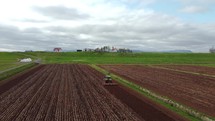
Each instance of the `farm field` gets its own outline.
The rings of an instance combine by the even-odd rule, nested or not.
[[[153,106],[154,104],[148,100],[140,99],[136,97],[134,92],[131,92],[120,86],[107,87],[102,85],[102,80],[104,75],[97,71],[86,65],[70,64],[55,64],[51,65],[42,65],[32,70],[27,73],[20,76],[15,77],[10,80],[5,84],[0,86],[0,120],[5,121],[17,120],[28,121],[32,119],[39,120],[60,120],[64,121],[79,120],[126,120],[130,121],[141,120],[139,121],[150,120],[157,121],[161,119],[166,121],[177,120],[184,120],[177,116],[173,113],[168,111],[161,107],[157,106]],[[141,109],[135,110],[135,106],[131,102],[135,100],[150,110]],[[124,101],[128,98],[130,103]],[[141,116],[141,111],[143,113]],[[148,119],[143,117],[148,117]]]
[[[196,75],[169,70],[158,68],[154,68],[149,66],[131,65],[101,65],[99,66],[103,68],[124,78],[137,84],[142,86],[143,87],[161,95],[169,97],[171,99],[173,99],[178,102],[181,103],[206,114],[214,117],[215,115],[215,82],[215,78],[200,75]]]
[[[215,68],[203,66],[189,65],[157,65],[157,67],[162,67],[171,69],[176,70],[191,72],[202,74],[205,74],[215,76]]]
[[[40,58],[44,61],[42,62],[47,64],[52,63],[74,63],[95,64],[193,64],[211,66],[215,66],[214,62],[215,62],[214,54],[206,53],[108,53],[88,52],[63,52],[59,53],[49,52],[29,52],[24,54]]]
[[[27,57],[28,56],[19,53],[5,52],[0,52],[0,73],[5,70],[15,67],[23,65],[23,63],[19,63],[18,60],[19,59]]]

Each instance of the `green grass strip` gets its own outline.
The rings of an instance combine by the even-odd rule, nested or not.
[[[168,70],[179,72],[190,74],[192,74],[202,76],[212,77],[215,78],[215,75],[206,74],[197,72],[193,72],[184,70],[174,69],[166,67],[161,67],[154,65],[147,65],[153,68],[163,69]]]
[[[164,106],[189,120],[194,121],[214,121],[215,119],[215,118],[209,117],[192,109],[178,103],[166,97],[161,96],[154,93],[149,90],[146,89],[140,86],[122,78],[116,75],[111,73],[112,74],[110,74],[113,79],[124,86],[125,86],[132,89],[148,98],[157,103]],[[90,66],[95,69],[104,74],[106,74],[109,72],[93,64],[90,65]]]
[[[35,63],[31,63],[21,66],[18,67],[8,71],[4,72],[0,74],[0,81],[1,81],[10,77],[18,73],[30,68],[36,65]]]

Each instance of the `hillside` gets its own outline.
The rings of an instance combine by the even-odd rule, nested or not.
[[[212,66],[215,65],[215,56],[214,54],[204,53],[105,53],[85,52],[79,52],[81,53],[73,52],[64,52],[60,53],[46,52],[31,52],[29,53],[24,53],[27,55],[35,56],[42,59],[44,64],[45,63],[76,63],[97,64],[200,64]]]

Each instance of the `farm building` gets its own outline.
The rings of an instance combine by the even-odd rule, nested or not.
[[[215,48],[213,47],[209,49],[210,54],[211,53],[215,53]]]
[[[30,58],[23,58],[25,59],[21,59],[20,62],[25,63],[32,62],[32,59]]]
[[[84,51],[87,52],[94,52],[94,49],[85,48]]]
[[[122,49],[120,49],[116,52],[123,53],[132,53],[132,50],[124,48]]]
[[[61,52],[62,50],[62,48],[54,48],[53,51],[56,52]]]

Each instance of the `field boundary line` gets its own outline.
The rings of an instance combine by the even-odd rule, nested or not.
[[[112,73],[110,73],[111,76],[114,80],[123,85],[134,90],[135,91],[140,93],[153,101],[154,101],[159,104],[164,106],[169,109],[186,118],[190,120],[209,121],[214,121],[214,119],[210,117],[206,116],[206,115],[188,107],[178,103],[177,102],[170,99],[166,97],[162,96],[159,95],[153,92],[138,85],[134,83],[129,81],[129,80],[124,79]],[[104,74],[108,74],[109,73],[108,71],[97,66],[93,64],[90,64],[91,67]],[[182,113],[179,113],[180,112]]]
[[[35,63],[27,63],[29,64],[25,64],[12,69],[6,71],[2,73],[0,73],[0,86],[5,83],[7,83],[7,82],[11,77],[12,79],[14,75],[15,76],[19,74],[20,75],[25,72],[29,70],[30,69],[32,69],[36,67],[38,65]]]
[[[211,77],[215,78],[215,75],[206,74],[194,72],[189,71],[185,71],[176,69],[173,69],[165,67],[160,67],[153,65],[146,65],[152,68],[156,68],[160,69],[171,70],[172,71],[185,73],[190,74],[202,76]]]
[[[26,65],[31,64],[32,63],[28,63],[24,64],[10,68],[6,69],[7,70],[0,71],[0,74],[10,71],[14,69],[16,69],[22,67]]]

